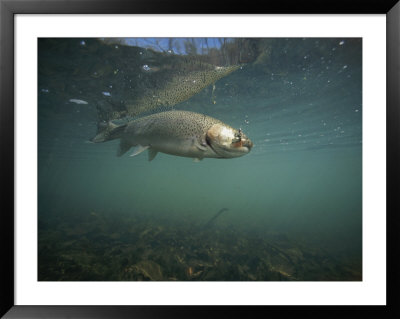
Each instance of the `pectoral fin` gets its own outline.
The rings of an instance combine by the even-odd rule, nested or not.
[[[151,148],[149,148],[148,151],[148,160],[151,161],[154,159],[158,152],[158,151],[155,150]]]
[[[196,163],[201,161],[204,159],[202,158],[194,158],[193,161],[194,162]]]
[[[207,145],[205,141],[200,141],[196,139],[193,139],[193,143],[196,147],[198,149],[202,151],[206,151],[207,149]]]
[[[129,156],[135,156],[141,153],[150,147],[148,146],[146,146],[138,145],[134,147],[134,152]]]

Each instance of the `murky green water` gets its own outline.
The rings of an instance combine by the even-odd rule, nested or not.
[[[133,39],[125,40],[67,39],[40,39],[38,104],[39,120],[39,153],[38,208],[39,280],[117,281],[122,280],[197,280],[205,281],[270,280],[362,280],[362,39],[308,39]],[[232,159],[205,159],[197,164],[189,158],[160,154],[150,163],[146,155],[116,157],[118,140],[96,144],[87,142],[96,135],[97,120],[123,114],[139,99],[149,98],[164,87],[174,91],[192,70],[182,59],[201,61],[202,67],[240,65],[240,69],[229,74],[172,107],[209,115],[245,132],[254,143],[252,151],[243,157]],[[169,106],[158,105],[148,113],[166,110]]]

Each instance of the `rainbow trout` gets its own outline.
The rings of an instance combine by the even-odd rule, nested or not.
[[[186,111],[173,110],[154,114],[133,120],[126,123],[120,124],[111,121],[106,124],[102,131],[93,138],[92,142],[98,143],[120,138],[120,144],[117,156],[121,156],[134,147],[134,150],[131,156],[135,156],[148,149],[149,157],[149,161],[153,160],[157,153],[160,152],[172,155],[194,158],[197,161],[206,158],[233,158],[242,156],[250,152],[253,144],[249,138],[240,130],[235,129],[224,123],[214,118],[202,114]]]
[[[167,79],[162,85],[151,88],[147,88],[144,93],[133,99],[127,99],[125,106],[128,114],[133,117],[145,112],[162,107],[170,107],[187,100],[207,87],[222,78],[239,69],[242,65],[220,66],[215,66],[208,64],[195,61],[190,65],[192,69],[188,70],[186,65],[182,62],[169,71]]]

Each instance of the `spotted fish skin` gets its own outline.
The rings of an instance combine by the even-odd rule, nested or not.
[[[147,149],[149,152],[149,160],[152,160],[158,152],[179,156],[195,158],[200,160],[204,158],[230,158],[242,156],[246,154],[251,150],[253,143],[239,130],[233,128],[219,120],[202,114],[186,111],[173,110],[154,114],[136,119],[120,126],[115,125],[111,128],[107,137],[99,136],[93,139],[94,142],[103,142],[117,138],[121,139],[118,153],[119,157],[133,147],[137,147],[132,155],[137,155]]]
[[[224,124],[216,119],[197,113],[185,111],[168,111],[158,113],[135,120],[126,127],[121,144],[141,145],[145,146],[149,145],[158,151],[173,155],[184,156],[196,158],[213,157],[219,156],[209,148],[207,148],[206,135],[207,130],[213,125],[219,123]]]
[[[222,78],[239,69],[242,65],[233,65],[225,67],[214,66],[202,63],[201,65],[201,69],[188,71],[178,68],[177,72],[171,72],[171,77],[162,87],[151,89],[147,92],[136,99],[128,100],[126,104],[127,113],[131,116],[136,116],[154,109],[162,107],[171,107],[188,99],[210,85]]]

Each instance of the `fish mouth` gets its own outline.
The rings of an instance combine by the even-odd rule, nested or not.
[[[253,146],[253,144],[250,140],[246,139],[243,139],[240,141],[232,144],[232,146],[231,150],[238,153],[244,154],[249,153]]]
[[[252,148],[254,144],[253,143],[253,142],[247,139],[248,140],[243,140],[242,142],[242,146],[248,149],[248,153]]]

